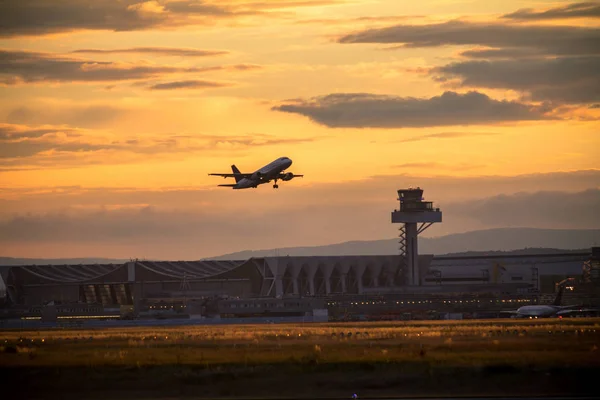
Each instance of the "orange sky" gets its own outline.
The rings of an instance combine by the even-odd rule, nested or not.
[[[589,199],[589,204],[576,205],[599,210],[600,102],[599,5],[573,2],[424,0],[419,2],[343,0],[96,1],[63,0],[22,2],[10,0],[0,5],[0,227],[0,255],[28,257],[104,256],[108,257],[197,258],[236,250],[335,243],[346,240],[391,238],[396,234],[388,219],[396,201],[394,189],[418,183],[441,204],[447,203],[446,225],[430,229],[429,235],[514,225],[566,228],[598,228],[600,220],[579,215],[553,220],[560,208],[547,210],[547,217],[521,221],[492,221],[481,216],[464,217],[457,204],[522,193],[532,197],[511,200],[527,202],[543,191],[551,191],[557,203]],[[253,170],[282,155],[294,160],[291,170],[306,177],[282,184],[276,193],[268,184],[247,192],[213,187],[224,180],[206,175],[210,172],[227,172],[233,162],[244,172]]]

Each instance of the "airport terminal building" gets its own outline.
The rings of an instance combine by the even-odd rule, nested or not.
[[[551,300],[556,284],[568,276],[583,279],[585,266],[592,258],[591,252],[521,256],[436,257],[429,255],[419,255],[420,285],[405,285],[401,256],[267,257],[228,261],[189,261],[157,262],[136,260],[122,264],[92,265],[37,265],[1,267],[0,274],[5,290],[5,309],[28,309],[50,303],[69,305],[70,309],[98,304],[109,309],[131,306],[136,314],[158,307],[172,308],[177,304],[190,306],[196,302],[205,308],[190,312],[200,314],[235,315],[273,313],[300,315],[316,309],[330,309],[330,314],[374,307],[376,302],[384,312],[413,310],[422,304],[424,308],[456,309],[455,303],[464,305],[484,299],[488,309],[514,308],[519,303],[535,304]],[[217,299],[212,311],[206,309],[208,299]]]
[[[160,261],[134,260],[121,264],[0,266],[0,316],[40,317],[51,303],[55,313],[67,315],[96,314],[135,318],[145,315],[179,314],[216,317],[329,315],[332,319],[360,315],[387,315],[391,320],[407,314],[423,316],[423,312],[493,312],[516,308],[521,305],[551,302],[558,287],[571,277],[563,302],[572,304],[584,302],[593,306],[600,306],[600,247],[588,251],[525,255],[436,256],[418,254],[417,236],[433,223],[441,222],[441,211],[422,199],[423,190],[417,188],[398,191],[400,208],[392,213],[392,223],[400,223],[399,254],[370,256],[261,257],[244,260]]]

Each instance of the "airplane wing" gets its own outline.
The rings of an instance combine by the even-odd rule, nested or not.
[[[233,178],[238,177],[245,178],[249,178],[253,175],[251,174],[245,173],[247,174],[240,173],[238,174],[228,173],[210,173],[207,175],[212,176],[220,176],[224,178]]]
[[[499,313],[502,314],[519,315],[518,311],[514,310],[500,310]]]
[[[285,173],[280,173],[278,177],[278,179],[282,179],[286,176],[288,175]],[[305,175],[299,174],[301,175],[297,174],[292,174],[293,179],[294,178],[298,177],[302,177]]]
[[[561,316],[565,315],[583,313],[600,313],[600,309],[586,308],[576,308],[578,309],[574,309],[562,310],[556,313],[557,316]]]

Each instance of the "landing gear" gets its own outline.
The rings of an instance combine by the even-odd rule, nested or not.
[[[277,179],[275,179],[274,183],[273,188],[276,189],[280,186],[277,185]]]

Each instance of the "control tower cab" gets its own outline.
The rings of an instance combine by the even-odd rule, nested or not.
[[[399,223],[404,224],[399,228],[400,246],[400,252],[403,261],[402,270],[404,277],[405,283],[412,286],[420,286],[421,282],[420,273],[418,263],[418,248],[417,241],[418,235],[424,231],[434,223],[438,222],[442,222],[442,213],[438,208],[434,208],[432,202],[424,201],[422,188],[416,188],[402,189],[398,190],[398,199],[400,202],[400,209],[392,211],[392,223]]]

